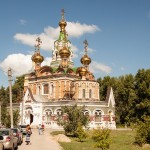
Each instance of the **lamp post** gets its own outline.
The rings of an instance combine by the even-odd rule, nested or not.
[[[22,105],[21,118],[21,124],[23,124],[23,118],[24,106],[24,92],[20,94],[22,94]]]
[[[12,102],[12,71],[10,67],[8,70],[8,75],[9,87],[9,91],[10,105],[10,112],[11,124],[11,128],[13,128],[13,115]]]
[[[0,102],[0,127],[1,125],[1,100]]]

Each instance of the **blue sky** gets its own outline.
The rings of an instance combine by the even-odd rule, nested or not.
[[[130,74],[128,73],[136,74],[137,70],[143,68],[148,69],[150,64],[149,56],[150,57],[150,0],[75,0],[20,0],[1,0],[0,11],[0,55],[0,86],[8,86],[8,81],[6,73],[9,67],[11,67],[13,71],[13,78],[15,81],[15,76],[28,72],[31,66],[31,56],[34,51],[35,39],[40,35],[42,42],[41,49],[41,53],[45,58],[43,65],[50,63],[54,40],[56,40],[59,34],[59,30],[58,23],[61,18],[61,9],[65,8],[65,18],[68,24],[67,27],[68,37],[72,44],[72,49],[75,55],[74,60],[75,66],[81,66],[80,59],[82,56],[84,48],[83,42],[86,38],[89,44],[88,55],[93,59],[90,68],[94,73],[96,78],[108,75],[117,77],[121,75]]]

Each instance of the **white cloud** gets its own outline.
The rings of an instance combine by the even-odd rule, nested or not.
[[[40,37],[42,41],[41,48],[44,50],[48,51],[53,49],[54,47],[54,42],[59,36],[59,31],[60,31],[59,27],[55,28],[51,27],[46,27],[48,28],[44,28],[44,32],[39,34],[33,34],[25,33],[27,34],[17,33],[18,34],[14,35],[14,39],[15,39],[21,42],[26,45],[32,46],[32,48],[35,44],[36,38],[39,37]],[[95,25],[91,25],[81,24],[77,22],[78,23],[71,22],[67,22],[68,25],[67,25],[66,29],[69,35],[69,37],[74,37],[76,38],[81,36],[86,33],[93,33],[101,30]],[[72,45],[72,50],[75,54],[78,50],[78,48],[76,46]]]
[[[107,74],[111,73],[112,69],[112,68],[104,64],[93,61],[92,62],[90,66],[90,70],[94,73],[101,71],[102,72]]]
[[[0,63],[0,67],[6,72],[7,72],[8,68],[11,67],[14,76],[18,76],[26,73],[31,69],[32,65],[31,59],[31,55],[17,54],[10,54],[12,55],[8,55],[7,58],[6,58]]]
[[[4,59],[0,64],[0,68],[5,72],[7,72],[8,68],[11,67],[13,75],[14,76],[18,76],[28,73],[32,68],[32,66],[31,55],[26,55],[19,53],[21,54],[13,54],[6,56],[8,57]],[[43,63],[41,64],[44,65],[49,65],[51,60],[51,58],[46,57]]]
[[[26,20],[22,19],[19,20],[19,21],[21,25],[24,25],[28,22]]]
[[[69,35],[69,37],[79,37],[83,35],[84,34],[89,33],[93,33],[97,31],[100,31],[100,27],[99,29],[96,25],[93,25],[81,24],[78,22],[74,23],[76,22],[67,22],[67,27],[66,28],[67,32]]]

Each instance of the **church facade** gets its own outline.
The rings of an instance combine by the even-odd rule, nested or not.
[[[90,120],[89,125],[90,128],[95,128],[97,127],[114,129],[116,128],[115,117],[115,101],[112,88],[108,88],[106,99],[105,101],[100,101],[99,90],[99,83],[95,79],[93,73],[89,71],[89,66],[92,60],[88,55],[88,43],[86,39],[84,42],[84,53],[81,59],[81,67],[75,67],[72,59],[73,53],[71,49],[71,43],[68,39],[68,36],[66,30],[67,23],[64,16],[63,10],[59,23],[60,29],[60,35],[59,33],[58,38],[54,43],[54,48],[52,52],[52,60],[48,66],[42,66],[42,62],[44,61],[44,57],[42,56],[40,51],[41,39],[38,37],[36,41],[36,49],[31,59],[33,64],[33,68],[32,71],[25,75],[24,84],[24,90],[25,94],[23,100],[20,104],[20,115],[22,116],[21,120],[21,124],[31,124],[32,126],[36,126],[39,124],[44,124],[48,128],[60,128],[57,124],[57,116],[63,115],[61,110],[62,106],[72,106],[76,104],[79,106],[85,106],[85,111],[83,112],[85,115],[89,115]],[[62,116],[62,118],[66,119],[66,116]]]

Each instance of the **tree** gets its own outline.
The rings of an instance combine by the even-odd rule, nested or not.
[[[141,121],[145,121],[144,118],[148,116],[150,116],[150,69],[146,70],[145,69],[141,69],[140,71],[139,69],[135,77],[135,89],[137,97],[137,98],[133,103],[133,105],[132,110],[133,112],[132,116],[136,119],[133,119],[137,121],[135,122]]]
[[[75,133],[76,137],[80,140],[81,143],[83,140],[84,139],[86,139],[87,135],[84,129],[83,130],[83,126],[79,123],[77,129]]]
[[[11,99],[13,99],[13,103],[20,102],[21,101],[23,96],[24,82],[24,75],[17,77],[15,82],[13,86],[12,87],[12,94],[13,98]]]
[[[96,142],[95,147],[100,148],[103,150],[105,150],[109,149],[110,141],[109,137],[110,135],[110,130],[108,129],[95,129],[93,130],[92,139]]]
[[[7,108],[2,108],[2,125],[3,123],[5,127],[10,128],[11,126],[11,120],[7,118],[10,118],[10,114],[9,113],[6,109]],[[17,126],[20,119],[19,110],[14,110],[13,113],[13,125],[16,126]]]
[[[65,131],[65,134],[71,134],[72,136],[76,136],[76,134],[75,134],[77,130],[79,124],[81,124],[81,126],[85,126],[87,125],[89,120],[89,116],[85,115],[84,115],[83,111],[85,110],[85,107],[79,107],[76,105],[72,105],[74,106],[66,106],[62,107],[62,115],[65,115],[63,114],[67,115],[67,119],[65,120],[63,120],[62,116],[58,117],[57,123],[60,125],[62,125]]]
[[[140,122],[138,127],[137,130],[135,138],[135,144],[136,142],[139,146],[143,146],[143,144],[150,144],[150,117],[146,117],[144,122]]]

